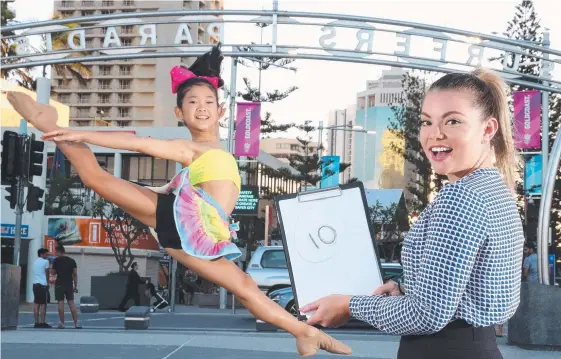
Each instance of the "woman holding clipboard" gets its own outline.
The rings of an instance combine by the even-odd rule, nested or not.
[[[372,296],[356,296],[334,295],[320,299],[301,308],[301,312],[317,311],[309,318],[308,323],[330,327],[342,325],[351,317],[366,322],[387,333],[402,336],[397,359],[451,358],[462,359],[498,359],[503,358],[497,346],[494,326],[506,322],[515,312],[519,303],[520,281],[524,239],[521,220],[517,209],[514,194],[519,165],[511,128],[511,121],[502,79],[486,70],[477,70],[470,74],[446,74],[431,86],[425,97],[420,122],[420,142],[436,173],[448,176],[449,182],[426,208],[410,230],[403,244],[402,255],[404,281],[402,285],[391,281],[376,289]]]

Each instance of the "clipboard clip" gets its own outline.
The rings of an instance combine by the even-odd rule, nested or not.
[[[297,197],[299,202],[306,202],[319,200],[328,198],[337,197],[342,195],[342,190],[339,186],[330,187],[297,193]]]

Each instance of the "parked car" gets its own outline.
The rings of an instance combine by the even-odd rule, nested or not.
[[[269,299],[270,298],[294,316],[298,316],[299,312],[297,306],[295,302],[293,293],[292,286],[283,288],[268,292]],[[403,270],[402,266],[398,263],[382,263],[382,267],[383,275],[384,280],[388,280],[402,274]]]
[[[257,284],[262,291],[268,294],[276,290],[283,288],[290,287],[291,283],[288,271],[287,261],[284,250],[282,246],[265,246],[261,247],[258,247],[253,254],[247,267],[246,272]]]

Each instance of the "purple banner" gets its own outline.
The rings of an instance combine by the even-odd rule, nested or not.
[[[261,120],[260,115],[261,105],[260,103],[246,102],[246,103],[237,103],[237,110],[235,134],[235,143],[234,156],[241,156],[256,157],[259,155],[260,137],[260,132]]]
[[[541,93],[537,90],[532,91],[518,91],[513,93],[514,107],[514,116],[515,142],[518,149],[539,149],[541,146],[540,130],[541,126],[540,116],[541,118]]]

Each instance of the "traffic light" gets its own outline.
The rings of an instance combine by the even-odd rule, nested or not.
[[[1,171],[1,181],[3,185],[10,184],[12,180],[22,175],[23,142],[18,133],[11,131],[5,131],[3,134],[1,160],[2,158]]]
[[[38,211],[42,209],[43,204],[42,199],[44,192],[44,190],[39,187],[37,187],[30,183],[28,189],[26,210],[29,212]]]
[[[17,191],[17,181],[13,180],[10,186],[6,188],[8,195],[4,197],[9,201],[11,209],[15,209],[18,200]]]
[[[28,143],[28,147],[29,159],[27,165],[27,177],[30,183],[33,181],[33,176],[41,176],[43,169],[43,156],[44,142],[35,140],[33,135],[33,137],[27,139]]]

